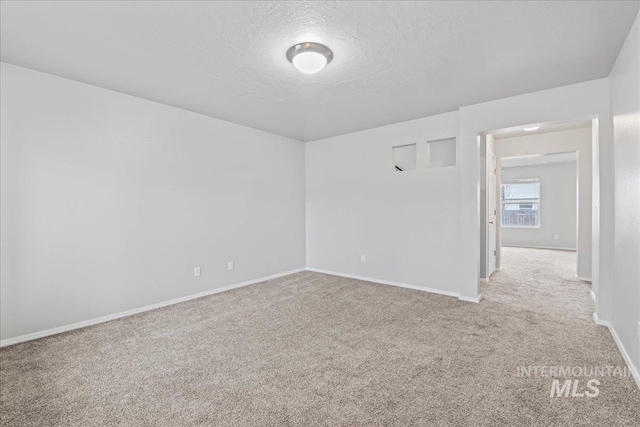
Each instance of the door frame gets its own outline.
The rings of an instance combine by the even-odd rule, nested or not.
[[[487,211],[487,279],[488,281],[492,274],[499,268],[498,261],[498,213],[500,209],[498,206],[497,190],[498,180],[498,168],[497,159],[494,152],[490,150],[488,144],[487,149]],[[493,205],[491,202],[491,195],[493,192]],[[491,229],[492,224],[494,232],[492,236]],[[491,268],[491,262],[493,259],[493,268]],[[490,160],[493,159],[493,168]],[[493,242],[493,255],[491,252]],[[493,177],[494,182],[492,183],[491,177]],[[491,212],[493,209],[493,215]]]
[[[608,314],[610,309],[610,297],[609,290],[602,289],[601,275],[607,276],[608,269],[602,269],[601,238],[601,225],[604,220],[602,210],[602,197],[600,189],[607,177],[602,171],[601,162],[601,136],[603,124],[603,118],[597,115],[591,115],[584,117],[577,117],[569,120],[541,122],[535,123],[540,126],[566,123],[576,121],[591,120],[592,138],[592,221],[591,240],[592,244],[591,251],[592,267],[591,296],[594,301],[594,320],[598,323],[602,322],[601,313]],[[483,274],[488,268],[487,243],[488,230],[487,213],[488,196],[485,189],[488,184],[488,162],[487,137],[492,137],[493,133],[499,130],[516,130],[528,125],[521,125],[508,128],[497,128],[490,131],[480,132],[478,136],[480,164],[485,166],[480,168],[479,185],[480,189],[479,208],[481,229],[480,242],[481,253],[480,266],[480,279],[478,283],[478,293],[480,296],[479,283],[489,281]],[[500,215],[497,215],[496,269],[501,270],[501,256]],[[500,165],[498,165],[497,181],[501,182]]]

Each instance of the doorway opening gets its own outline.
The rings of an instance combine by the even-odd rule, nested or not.
[[[512,278],[516,276],[514,270],[541,278],[553,276],[562,280],[579,281],[590,288],[593,251],[592,225],[595,218],[594,193],[597,189],[597,119],[586,119],[573,122],[521,127],[498,130],[481,135],[481,160],[487,165],[481,181],[481,282],[490,283],[494,278],[494,273],[509,269]],[[591,297],[595,300],[595,294],[591,291]]]

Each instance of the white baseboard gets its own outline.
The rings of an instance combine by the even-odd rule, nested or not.
[[[459,296],[458,299],[463,301],[475,303],[480,303],[483,297],[480,293],[477,298],[463,296]]]
[[[595,294],[591,289],[590,294],[590,295],[594,303],[596,302],[596,296]]]
[[[140,313],[207,296],[285,276],[306,270],[321,273],[371,282],[417,290],[448,296],[456,297],[460,300],[468,302],[479,303],[483,297],[480,293],[477,298],[462,296],[458,293],[431,288],[418,286],[335,272],[311,268],[301,268],[281,273],[199,293],[159,303],[80,322],[3,340],[0,341],[0,347],[4,347],[61,333],[129,316]],[[608,327],[621,354],[639,388],[640,388],[640,375],[610,322],[600,320],[594,312],[593,317],[595,324]],[[592,291],[592,297],[595,298]]]
[[[437,294],[454,297],[466,302],[470,302],[479,303],[482,298],[479,294],[477,298],[467,297],[462,297],[459,293],[432,288],[419,286],[396,282],[361,276],[342,273],[332,271],[313,268],[307,268],[308,271],[316,272],[331,275],[348,278],[370,282],[374,283],[394,286],[416,290]]]
[[[219,288],[166,301],[105,316],[62,326],[12,338],[5,339],[0,341],[0,347],[3,347],[41,338],[109,321],[156,309],[175,304],[230,290],[262,282],[307,270],[305,268],[301,268],[281,273]]]
[[[502,243],[502,246],[509,247],[531,248],[536,249],[547,249],[554,250],[573,251],[577,251],[577,249],[576,248],[556,247],[546,246],[526,245],[510,244],[506,244]]]
[[[588,282],[592,282],[592,278],[585,277],[575,276],[577,280]]]
[[[608,328],[627,366],[639,389],[640,389],[640,374],[637,367],[635,366],[618,336],[614,328],[609,321],[600,320],[594,312],[593,314],[593,318],[596,324],[600,326],[603,326]]]
[[[633,363],[625,348],[619,338],[614,328],[611,324],[607,324],[608,328],[620,352],[621,353],[626,364],[639,389],[640,389],[640,374],[637,367]]]
[[[594,321],[597,325],[602,326],[609,327],[610,323],[609,321],[601,320],[598,317],[594,311],[593,316]]]
[[[480,277],[480,282],[483,283],[489,283],[490,279],[495,272],[498,271],[502,271],[502,267],[501,267],[494,269],[491,273],[487,278]]]

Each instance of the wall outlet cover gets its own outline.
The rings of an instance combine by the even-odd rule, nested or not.
[[[201,276],[201,268],[199,267],[195,267],[194,270],[194,277],[198,277]]]
[[[233,270],[234,268],[234,263],[233,261],[229,261],[228,264],[228,270]]]

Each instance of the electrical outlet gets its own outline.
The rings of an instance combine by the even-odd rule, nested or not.
[[[559,239],[559,235],[557,234],[556,233],[554,237],[557,241]]]
[[[228,270],[233,270],[234,268],[234,263],[233,261],[229,261],[228,264]]]
[[[366,258],[365,255],[361,255],[361,262],[364,263],[366,262]]]
[[[194,270],[194,277],[198,277],[201,276],[201,268],[199,267],[195,267]]]
[[[638,332],[638,339],[640,342],[640,321],[638,321],[637,334]]]

